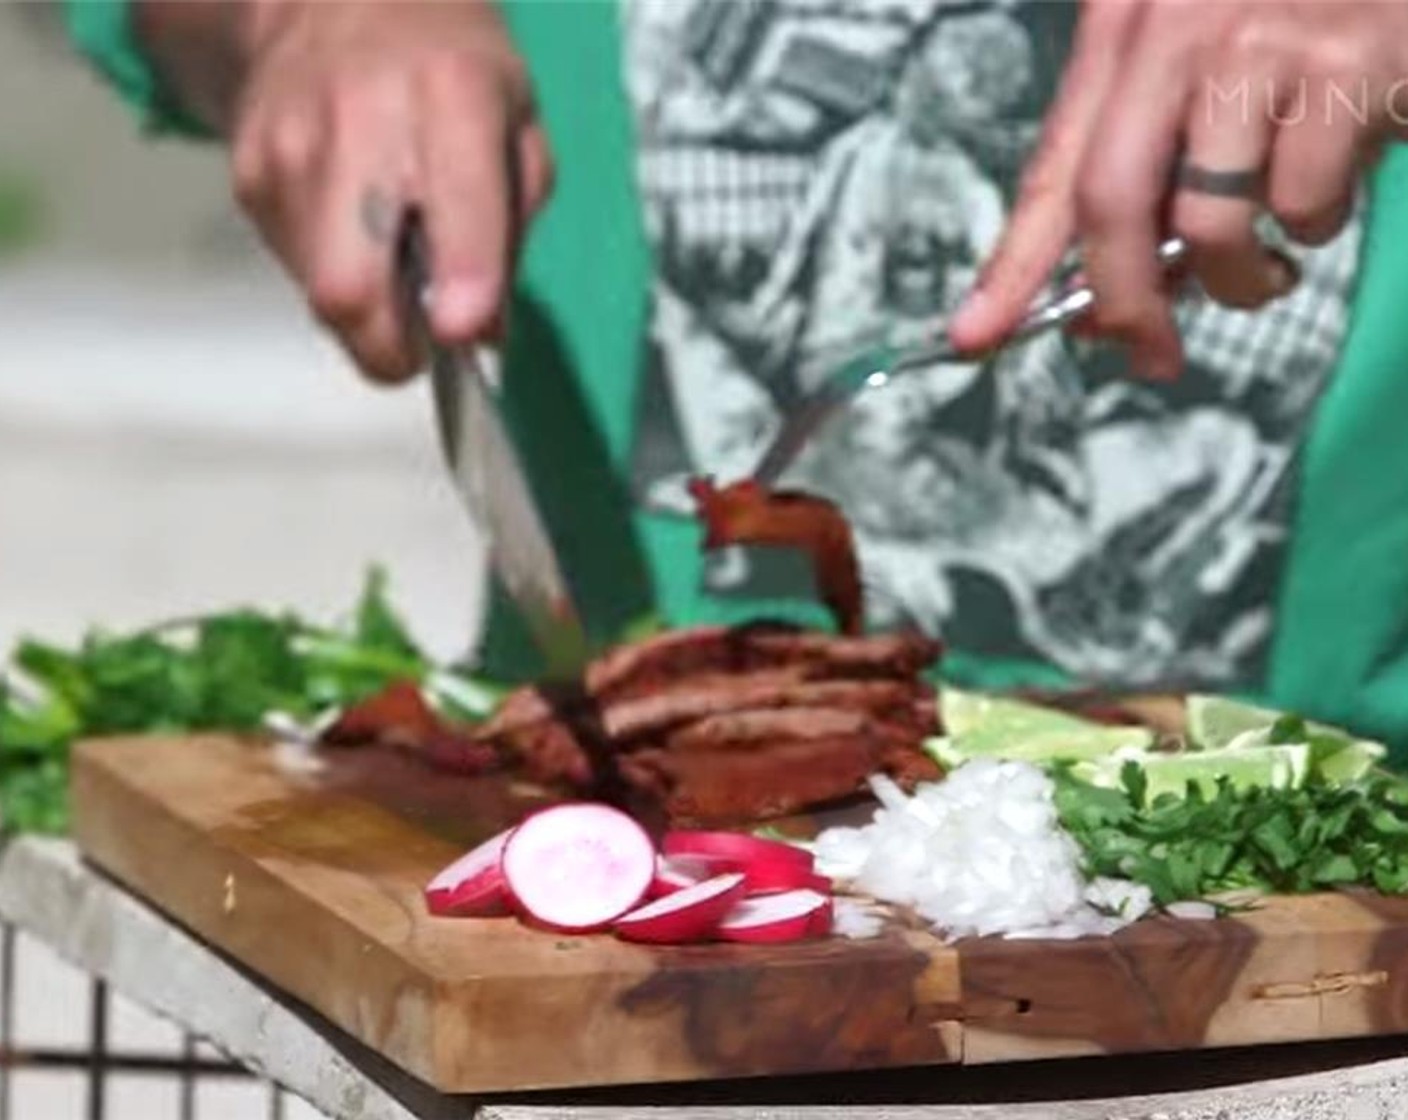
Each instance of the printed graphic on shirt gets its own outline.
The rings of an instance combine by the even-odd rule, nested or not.
[[[657,511],[691,512],[683,482],[696,471],[733,479],[750,472],[780,420],[826,376],[825,351],[874,331],[897,341],[931,332],[969,287],[1000,230],[1066,55],[1075,11],[1068,3],[894,0],[626,0],[627,81],[639,134],[639,176],[657,268],[634,474],[642,501]],[[838,500],[856,528],[874,625],[913,620],[971,652],[1046,660],[1080,676],[1130,683],[1229,683],[1255,675],[1269,646],[1274,592],[1291,514],[1292,463],[1343,336],[1361,232],[1357,222],[1332,244],[1302,257],[1305,278],[1295,294],[1255,316],[1189,300],[1179,310],[1189,368],[1175,386],[1132,382],[1116,350],[1054,334],[1008,351],[987,364],[936,364],[869,395],[817,439],[785,481]],[[728,552],[708,572],[714,594],[777,594],[755,554]]]

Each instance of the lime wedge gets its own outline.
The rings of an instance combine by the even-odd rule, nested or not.
[[[1059,710],[1007,697],[944,687],[940,694],[940,709],[944,726],[949,735],[962,737],[972,733],[1010,733],[1015,735],[1046,732],[1053,730],[1074,730],[1094,726],[1088,721]]]
[[[1022,701],[947,688],[941,692],[941,710],[947,738],[931,740],[926,749],[942,764],[951,768],[976,757],[993,757],[1037,763],[1101,758],[1119,752],[1143,752],[1155,741],[1153,732],[1143,727],[1114,727],[1089,721],[1063,712]]]
[[[1091,729],[1069,732],[1049,732],[1014,738],[984,735],[976,736],[932,738],[926,742],[925,749],[946,768],[951,769],[973,759],[984,757],[1041,764],[1065,761],[1098,760],[1117,756],[1143,758],[1153,738],[1152,733],[1140,728],[1125,729],[1097,726]]]
[[[1367,776],[1386,756],[1388,750],[1382,743],[1345,737],[1340,739],[1313,733],[1310,739],[1312,769],[1321,780],[1331,785],[1351,784]]]
[[[1281,716],[1279,712],[1215,695],[1191,694],[1186,699],[1187,732],[1191,747],[1204,750],[1217,750],[1228,746],[1240,736],[1252,731],[1268,731]]]
[[[1184,797],[1190,785],[1197,785],[1208,796],[1215,794],[1218,781],[1225,777],[1237,789],[1261,788],[1292,789],[1303,786],[1310,771],[1311,749],[1307,743],[1270,746],[1236,746],[1213,751],[1201,751],[1166,755],[1148,754],[1138,759],[1147,779],[1147,798],[1152,799],[1166,793]],[[1090,784],[1112,788],[1120,788],[1123,759],[1112,757],[1081,762],[1072,768],[1075,775]]]
[[[1272,727],[1282,716],[1281,712],[1210,695],[1194,694],[1187,697],[1187,721],[1191,745],[1206,750],[1216,750],[1228,747],[1243,748],[1264,747],[1269,740]],[[1332,785],[1348,784],[1363,778],[1387,755],[1386,746],[1375,741],[1358,739],[1342,729],[1307,721],[1305,728],[1310,754],[1310,769],[1317,777]]]

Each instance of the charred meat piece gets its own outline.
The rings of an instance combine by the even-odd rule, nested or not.
[[[934,781],[943,776],[943,770],[933,758],[914,747],[912,743],[892,743],[881,752],[878,769],[885,773],[906,790],[912,790],[915,785],[921,782]]]
[[[687,682],[656,695],[618,702],[602,708],[602,724],[610,736],[621,741],[656,735],[690,722],[756,709],[833,708],[890,721],[924,734],[932,728],[932,711],[927,722],[922,717],[926,688],[902,681],[880,680],[840,680],[798,681],[764,672],[743,677],[713,677],[697,682]]]
[[[739,627],[707,626],[671,631],[616,647],[596,659],[570,685],[530,686],[513,692],[490,719],[472,729],[447,728],[413,685],[394,689],[347,712],[327,736],[330,743],[389,742],[456,769],[481,769],[502,753],[514,759],[527,777],[577,795],[601,797],[680,824],[744,824],[844,799],[862,789],[867,776],[881,770],[906,786],[940,774],[921,749],[924,737],[939,730],[937,696],[921,675],[941,655],[940,643],[917,632],[864,636],[861,578],[850,527],[837,507],[822,498],[795,492],[771,492],[752,480],[717,488],[710,479],[695,479],[689,484],[705,526],[704,548],[749,544],[801,548],[811,559],[819,593],[836,620],[839,636],[768,622]]]
[[[627,739],[655,733],[689,720],[746,707],[782,707],[838,704],[886,714],[893,719],[933,728],[934,694],[925,684],[899,679],[830,676],[826,665],[804,663],[737,674],[707,673],[686,677],[673,684],[664,683],[649,693],[604,702],[588,701],[601,712],[602,725],[611,736]],[[498,713],[479,728],[482,736],[509,738],[539,722],[561,719],[574,705],[561,705],[533,687],[512,693]]]
[[[429,705],[419,687],[412,681],[395,682],[367,699],[346,709],[323,734],[322,741],[333,746],[383,745],[395,748],[417,756],[440,768],[474,774],[493,769],[499,762],[498,752],[492,744],[476,735],[474,730],[447,722]]]
[[[710,550],[738,544],[757,544],[798,548],[806,553],[811,561],[817,590],[842,633],[859,635],[863,622],[863,601],[861,577],[849,522],[834,504],[817,496],[791,491],[770,491],[754,480],[744,480],[719,489],[709,478],[695,478],[688,485],[705,526],[704,549]]]
[[[881,770],[907,786],[939,776],[938,767],[920,750],[924,738],[938,730],[936,693],[920,674],[939,657],[939,643],[918,633],[844,636],[768,625],[732,628],[702,627],[658,636],[611,651],[590,665],[578,690],[520,689],[479,732],[484,738],[519,759],[529,778],[595,796],[605,785],[660,808],[674,822],[716,823],[762,819],[855,795],[868,775]]]
[[[520,761],[525,776],[534,781],[548,785],[563,784],[575,791],[590,791],[595,784],[596,770],[583,728],[564,718],[550,718],[529,723],[487,740],[504,749]]]
[[[751,751],[694,753],[652,748],[624,755],[620,763],[623,778],[632,786],[661,800],[670,821],[680,825],[711,827],[738,825],[788,814],[845,798],[863,789],[865,778],[875,770],[872,752],[868,743],[849,734],[798,741],[783,741],[766,750]]]
[[[670,735],[665,741],[666,749],[681,753],[700,753],[712,751],[761,751],[781,742],[853,738],[871,748],[875,769],[883,747],[893,744],[913,743],[914,735],[902,728],[884,725],[864,712],[833,708],[798,708],[745,710],[710,716],[692,723]]]
[[[579,696],[606,710],[617,702],[637,698],[655,701],[665,692],[749,673],[754,681],[815,681],[833,679],[909,680],[938,660],[942,647],[936,640],[915,632],[856,637],[842,637],[771,625],[736,627],[703,626],[670,632],[610,650],[587,667]],[[480,730],[486,737],[500,736],[539,720],[558,718],[574,700],[532,684],[514,691]]]
[[[606,777],[617,778],[647,795],[658,796],[671,769],[659,760],[707,755],[716,760],[742,755],[758,758],[812,743],[825,752],[842,752],[855,762],[863,776],[883,770],[905,785],[939,776],[939,770],[919,750],[923,737],[934,729],[912,718],[917,707],[912,694],[893,719],[867,709],[842,706],[742,707],[687,719],[670,730],[659,729],[633,738],[607,734],[608,756],[603,758],[591,748],[602,740],[600,734],[562,719],[540,721],[509,733],[497,742],[520,758],[526,775],[539,782],[564,785],[577,792],[595,791]],[[810,791],[825,789],[824,801],[833,801],[855,793],[850,764],[839,769],[847,777],[838,783],[836,767],[825,766],[816,774],[788,779]],[[735,805],[756,805],[755,819],[764,819],[774,812],[769,808],[785,790],[749,786],[732,791]],[[833,699],[841,699],[847,691],[868,688],[876,682],[834,682]],[[689,763],[683,772],[692,773],[707,763]],[[889,689],[901,691],[906,687],[896,682],[883,682]],[[641,758],[658,761],[647,768],[636,764]],[[817,798],[809,791],[806,804]],[[725,769],[733,763],[718,761]]]
[[[754,658],[765,663],[776,664],[795,660],[825,666],[831,677],[865,677],[908,678],[935,664],[941,655],[942,645],[935,639],[915,631],[904,631],[877,635],[842,637],[807,631],[785,632],[759,630],[748,635],[747,641]]]
[[[609,651],[592,663],[585,672],[584,683],[586,691],[601,701],[651,693],[663,686],[701,674],[715,672],[736,673],[764,667],[755,648],[754,638],[765,634],[780,637],[801,633],[796,628],[780,624],[760,623],[745,627],[701,626],[665,632]]]
[[[509,697],[492,719],[471,728],[447,727],[412,684],[396,687],[344,714],[327,736],[331,743],[392,743],[438,765],[478,770],[497,757],[511,758],[523,776],[571,795],[601,797],[678,823],[721,824],[761,820],[853,796],[872,772],[885,772],[907,786],[939,774],[920,749],[924,738],[938,730],[936,694],[920,673],[939,656],[939,644],[921,635],[842,636],[771,625],[732,628],[704,627],[673,632],[610,651],[589,666],[577,684],[522,688]]]
[[[938,641],[917,632],[845,637],[778,625],[754,625],[730,628],[700,627],[677,631],[668,642],[656,637],[627,652],[623,647],[607,654],[587,669],[585,690],[602,703],[639,696],[648,696],[705,676],[776,673],[806,681],[841,678],[909,679],[938,661],[942,648]]]

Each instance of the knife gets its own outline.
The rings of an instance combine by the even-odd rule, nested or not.
[[[491,564],[545,659],[549,678],[568,679],[577,676],[589,658],[589,643],[558,558],[513,443],[500,415],[497,386],[486,373],[485,354],[474,345],[445,346],[436,341],[429,323],[430,255],[421,215],[413,210],[403,223],[398,250],[398,266],[406,314],[413,333],[429,354],[431,384],[440,443],[452,481],[474,520],[487,534]]]

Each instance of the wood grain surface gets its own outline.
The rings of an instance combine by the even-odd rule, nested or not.
[[[496,780],[449,777],[374,750],[338,754],[331,772],[315,779],[280,772],[269,749],[227,737],[119,740],[81,745],[73,768],[78,843],[88,857],[185,926],[411,1072],[443,1091],[473,1091],[719,1077],[954,1061],[931,1017],[957,1010],[957,959],[928,934],[900,934],[859,945],[836,939],[791,946],[710,945],[678,950],[629,945],[608,936],[571,937],[531,930],[512,920],[438,919],[426,914],[420,892],[426,881],[467,846],[507,825],[536,801],[532,793]]]
[[[1109,937],[1070,942],[972,940],[949,946],[926,930],[896,926],[874,941],[839,939],[778,946],[635,947],[606,936],[572,937],[531,930],[512,920],[436,919],[425,913],[420,889],[436,870],[542,801],[541,792],[498,778],[471,779],[434,773],[397,755],[376,751],[341,752],[317,775],[285,771],[267,745],[225,736],[109,740],[79,745],[73,766],[78,841],[87,857],[201,937],[440,1091],[481,1092],[1156,1051],[1408,1032],[1408,899],[1351,894],[1274,899],[1235,918],[1201,922],[1151,919]]]

